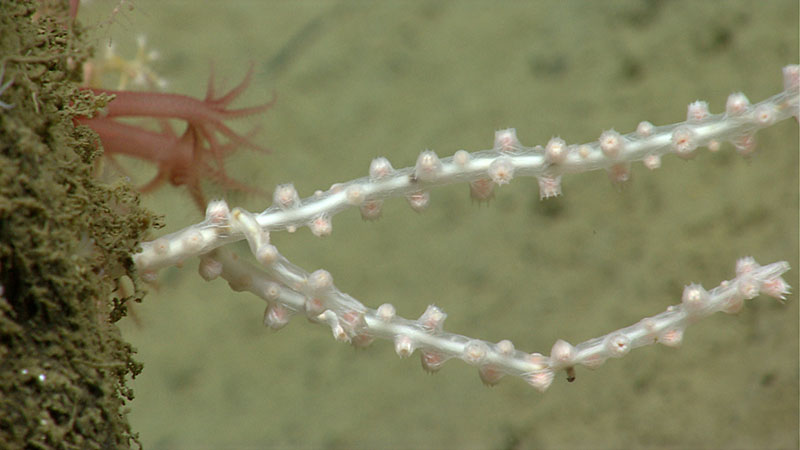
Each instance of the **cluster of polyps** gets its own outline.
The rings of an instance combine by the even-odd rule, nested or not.
[[[309,273],[286,260],[269,241],[269,232],[308,226],[315,235],[326,236],[332,232],[332,216],[349,207],[358,207],[366,220],[378,219],[385,198],[404,196],[415,211],[428,207],[432,187],[459,182],[469,182],[472,197],[480,201],[492,197],[494,187],[510,182],[514,176],[533,176],[539,180],[541,198],[560,195],[561,175],[605,168],[614,182],[626,180],[632,163],[641,160],[649,169],[659,167],[662,155],[673,153],[688,160],[701,145],[717,152],[721,142],[730,141],[744,156],[753,151],[754,132],[798,114],[798,65],[784,68],[784,91],[753,106],[742,93],[731,94],[724,114],[711,115],[705,102],[697,101],[689,105],[686,122],[657,127],[646,121],[639,124],[636,132],[624,135],[612,130],[603,132],[597,142],[573,146],[555,137],[544,147],[522,147],[512,128],[496,132],[493,149],[472,153],[460,149],[451,157],[441,159],[431,150],[422,151],[414,167],[395,170],[385,157],[372,160],[368,176],[336,185],[302,200],[291,183],[276,187],[273,206],[256,215],[237,208],[230,212],[225,202],[211,202],[204,222],[145,244],[134,260],[140,269],[147,272],[195,256],[204,255],[199,270],[204,279],[225,278],[234,290],[246,290],[268,301],[263,323],[275,329],[285,326],[292,314],[302,312],[312,321],[329,324],[336,339],[363,347],[377,337],[394,341],[396,353],[404,358],[419,349],[424,369],[434,372],[447,360],[455,357],[477,367],[484,383],[495,384],[505,374],[520,376],[541,391],[551,384],[556,371],[565,370],[572,380],[575,366],[597,367],[609,358],[622,357],[634,348],[659,342],[672,347],[680,344],[686,325],[717,311],[736,313],[747,300],[763,293],[782,300],[789,287],[780,276],[790,267],[785,261],[761,266],[750,258],[739,260],[736,277],[709,291],[697,285],[687,286],[680,304],[630,326],[574,346],[562,340],[556,341],[549,356],[516,350],[510,341],[492,343],[443,331],[445,313],[432,305],[417,321],[398,317],[393,306],[385,305],[373,310],[336,288],[327,270]],[[262,269],[247,264],[218,247],[245,238]]]
[[[550,356],[519,351],[507,340],[493,343],[444,331],[445,312],[432,304],[416,321],[397,317],[395,307],[387,303],[372,310],[336,288],[329,272],[323,270],[307,273],[276,253],[252,215],[236,208],[230,214],[230,227],[245,236],[253,253],[264,266],[262,271],[243,262],[226,252],[218,251],[204,257],[200,271],[207,280],[219,275],[227,280],[235,290],[248,290],[268,302],[264,317],[264,324],[275,330],[285,326],[292,313],[303,313],[310,321],[329,324],[335,339],[359,346],[366,346],[376,338],[392,340],[397,354],[406,358],[419,349],[422,366],[427,372],[437,372],[448,359],[456,358],[479,368],[479,375],[485,384],[492,385],[508,374],[519,376],[540,391],[547,390],[558,370],[567,371],[569,381],[574,379],[574,367],[578,365],[596,368],[610,358],[622,357],[635,348],[656,343],[672,346],[679,346],[687,325],[716,312],[737,313],[745,301],[763,293],[783,301],[790,287],[780,276],[790,268],[787,262],[781,262],[760,266],[751,258],[743,258],[737,263],[736,277],[709,291],[694,283],[686,287],[680,304],[670,306],[665,312],[643,319],[635,324],[573,346],[564,340],[557,340],[551,349]],[[266,261],[258,256],[268,248],[273,256]],[[212,277],[208,275],[210,266],[217,268]]]

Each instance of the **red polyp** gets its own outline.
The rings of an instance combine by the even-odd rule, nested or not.
[[[241,135],[224,123],[229,120],[244,118],[265,112],[275,103],[275,96],[267,103],[257,106],[230,110],[228,106],[246,90],[252,78],[253,70],[252,65],[242,82],[223,95],[215,97],[213,72],[209,79],[206,98],[201,100],[180,94],[90,89],[95,95],[106,94],[114,97],[101,117],[81,118],[76,121],[89,127],[98,134],[104,150],[109,158],[120,154],[151,162],[157,165],[158,173],[152,180],[142,187],[142,191],[154,190],[166,180],[176,186],[185,185],[199,207],[204,208],[206,201],[201,188],[201,182],[205,179],[210,179],[228,189],[249,192],[262,193],[259,189],[237,181],[226,174],[223,159],[240,146],[265,152],[269,150],[250,141],[256,130]],[[159,132],[115,120],[124,117],[157,118],[163,130]],[[186,121],[187,127],[180,137],[173,129],[169,119]]]

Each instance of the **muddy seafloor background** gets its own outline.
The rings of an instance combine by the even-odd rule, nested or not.
[[[241,151],[226,165],[237,178],[270,190],[278,183],[294,182],[304,197],[333,183],[363,176],[373,157],[387,156],[396,167],[412,165],[419,151],[428,147],[443,155],[491,147],[494,130],[515,126],[524,145],[544,144],[555,134],[570,143],[592,141],[605,129],[630,132],[641,119],[661,125],[683,119],[688,102],[704,98],[717,113],[731,92],[742,90],[755,102],[781,90],[781,66],[798,62],[798,6],[796,1],[662,2],[438,2],[162,2],[141,0],[97,33],[100,44],[111,40],[130,56],[139,33],[162,55],[154,68],[170,82],[168,90],[203,97],[211,62],[225,87],[234,85],[255,62],[255,78],[239,106],[259,104],[278,93],[276,108],[241,127],[262,126],[259,140],[274,151],[269,155]],[[594,372],[581,368],[573,385],[560,376],[543,396],[516,378],[489,389],[482,386],[474,369],[453,361],[432,377],[421,371],[417,356],[401,361],[388,343],[378,342],[361,352],[333,341],[328,330],[297,317],[282,331],[272,334],[261,325],[263,301],[231,291],[223,281],[202,282],[193,263],[162,271],[158,287],[122,326],[147,366],[136,382],[131,422],[148,448],[620,448],[796,448],[798,444],[798,302],[794,293],[785,306],[765,297],[753,301],[737,316],[718,315],[688,329],[683,348],[645,347]],[[539,203],[535,180],[521,179],[501,188],[489,207],[472,205],[464,185],[435,190],[430,209],[418,216],[401,199],[387,202],[381,222],[364,224],[355,210],[335,216],[333,236],[319,241],[306,230],[272,236],[281,253],[308,270],[327,268],[340,288],[372,307],[391,302],[402,316],[416,317],[432,302],[448,312],[447,330],[493,341],[510,338],[521,350],[547,352],[558,337],[576,343],[631,324],[678,301],[684,284],[699,282],[709,288],[732,276],[736,258],[750,254],[763,263],[787,259],[793,267],[786,280],[798,287],[798,127],[792,120],[759,134],[759,153],[745,161],[727,144],[717,155],[704,150],[690,163],[669,156],[655,173],[636,164],[631,183],[617,190],[602,172],[565,177],[563,197]],[[166,188],[145,200],[166,217],[169,232],[200,219],[184,191]],[[234,193],[228,202],[257,211],[267,206],[269,200]],[[109,8],[95,2],[80,13],[85,22],[107,20]],[[144,166],[133,166],[140,183],[153,173]]]

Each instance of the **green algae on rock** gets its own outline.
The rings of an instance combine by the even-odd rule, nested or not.
[[[93,177],[93,162],[99,155],[91,131],[73,125],[73,115],[97,107],[95,100],[79,94],[80,67],[90,51],[80,40],[80,26],[69,24],[66,6],[37,13],[40,2],[13,0],[0,2],[0,64],[4,69],[4,82],[13,81],[0,96],[6,107],[0,108],[0,440],[6,448],[126,448],[137,441],[125,415],[125,401],[134,398],[125,378],[137,375],[143,366],[132,358],[133,348],[122,339],[114,322],[125,315],[125,302],[141,298],[131,257],[143,233],[153,224],[154,218],[140,207],[138,196],[123,184],[106,184]],[[119,282],[126,277],[134,281],[132,293],[124,294]]]

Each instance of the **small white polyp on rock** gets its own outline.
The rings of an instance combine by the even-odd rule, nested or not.
[[[348,204],[355,206],[361,205],[365,200],[365,196],[363,187],[357,184],[354,184],[347,187],[345,194]]]
[[[201,277],[206,281],[210,281],[217,278],[222,274],[223,268],[222,263],[209,257],[201,257],[200,263],[198,267],[198,271]]]
[[[429,373],[434,373],[440,370],[446,361],[446,359],[441,353],[429,351],[420,351],[421,359],[421,363],[424,370]]]
[[[687,110],[687,121],[692,122],[699,122],[708,117],[709,115],[709,107],[707,102],[698,100],[689,104]]]
[[[643,121],[638,124],[636,131],[637,135],[641,137],[647,137],[651,136],[654,130],[654,125],[647,121]]]
[[[656,154],[652,154],[647,156],[643,159],[643,163],[648,169],[653,170],[661,167],[661,157]]]
[[[685,287],[682,296],[682,304],[686,312],[691,315],[696,315],[704,313],[709,303],[709,294],[700,284],[692,284]]]
[[[470,195],[472,199],[481,202],[490,200],[494,195],[494,182],[490,179],[482,178],[480,179],[474,180],[469,183],[470,189]]]
[[[264,298],[270,301],[274,301],[278,299],[281,293],[281,288],[279,284],[275,282],[267,282],[262,288],[262,294]]]
[[[383,200],[369,200],[361,204],[359,209],[363,220],[375,220],[380,219],[381,215]]]
[[[202,248],[205,243],[204,234],[200,231],[190,231],[180,238],[179,243],[183,248],[184,251],[188,253],[197,253]]]
[[[557,366],[572,366],[576,353],[576,351],[574,347],[566,341],[559,339],[554,344],[551,350],[550,358]]]
[[[473,340],[465,345],[462,358],[468,363],[472,365],[478,365],[482,364],[488,353],[488,348],[486,344],[478,340]]]
[[[422,181],[433,181],[442,169],[442,164],[435,152],[430,150],[426,150],[421,152],[417,160],[415,168],[415,177]]]
[[[726,114],[733,116],[740,115],[746,112],[750,105],[748,98],[743,93],[740,92],[736,93],[730,94],[726,102]]]
[[[777,112],[774,105],[770,104],[763,104],[758,106],[754,112],[756,122],[760,125],[766,127],[775,123],[776,117]]]
[[[405,335],[399,335],[395,337],[395,350],[398,355],[402,358],[408,357],[412,354],[415,349],[415,346],[411,338]]]
[[[215,201],[212,201],[208,204],[205,215],[207,221],[213,224],[217,225],[225,223],[228,219],[230,211],[227,203],[223,200],[219,200]]]
[[[537,177],[539,187],[540,200],[561,195],[561,176],[550,176],[544,175]]]
[[[599,144],[604,155],[610,158],[614,158],[619,155],[619,154],[624,147],[623,137],[619,133],[612,129],[611,130],[607,130],[602,133],[599,139]]]
[[[564,140],[558,137],[552,137],[548,143],[545,148],[545,157],[547,161],[553,164],[559,164],[565,161],[568,153],[566,144]]]
[[[514,176],[514,166],[512,160],[508,157],[501,157],[494,160],[488,167],[488,176],[495,184],[499,185],[508,184]]]
[[[508,128],[510,129],[499,130],[495,132],[495,135],[493,149],[502,152],[511,152],[521,150],[521,145],[518,139],[514,128]]]
[[[501,340],[495,344],[495,350],[499,353],[504,356],[510,356],[514,354],[515,348],[513,343],[509,340]]]
[[[390,304],[386,303],[381,305],[377,308],[377,315],[381,320],[385,322],[389,322],[395,317],[396,313],[395,307]]]
[[[607,336],[604,342],[604,346],[608,354],[613,357],[621,357],[627,354],[631,349],[631,341],[629,337],[621,333],[617,333]]]
[[[391,164],[387,158],[383,157],[380,157],[373,159],[370,165],[369,171],[370,181],[376,181],[382,179],[392,174],[394,170]]]
[[[329,217],[326,215],[321,215],[312,220],[308,225],[312,233],[313,234],[318,237],[324,237],[329,236],[332,232],[332,224]]]
[[[420,317],[418,321],[426,331],[431,332],[429,333],[442,331],[444,321],[448,315],[435,305],[429,305]]]
[[[424,211],[428,207],[430,200],[430,193],[427,191],[420,191],[409,194],[406,198],[410,207],[416,212],[420,212]]]
[[[684,331],[680,328],[675,328],[664,331],[659,337],[658,335],[657,341],[662,344],[671,347],[678,347],[681,345]]]
[[[467,151],[462,149],[455,152],[453,159],[454,163],[461,168],[465,168],[469,163],[471,159],[471,155]]]
[[[290,312],[282,305],[275,303],[270,303],[265,310],[263,322],[265,326],[273,330],[278,330],[282,328],[288,323],[290,316]]]
[[[292,183],[279,185],[277,186],[273,194],[273,202],[281,209],[285,210],[299,205],[300,201],[299,195]]]
[[[333,282],[331,274],[327,271],[323,269],[318,269],[311,273],[308,278],[308,286],[311,292],[315,294],[320,294],[326,292],[332,288]]]
[[[673,130],[671,137],[672,144],[676,154],[680,157],[686,159],[690,158],[694,156],[693,152],[698,146],[694,130],[688,126],[680,126]]]
[[[479,371],[479,375],[483,383],[488,386],[493,386],[499,383],[499,381],[503,378],[505,374],[495,366],[490,364],[480,366]]]
[[[549,367],[547,358],[537,352],[529,356],[530,361],[534,367],[532,371],[523,375],[523,378],[532,386],[540,392],[544,392],[552,383],[554,376],[554,371]]]

